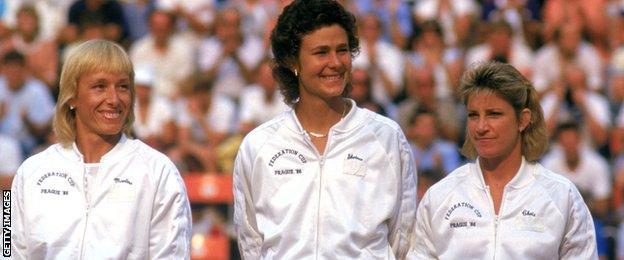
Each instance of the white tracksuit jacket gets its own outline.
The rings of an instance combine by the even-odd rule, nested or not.
[[[416,246],[409,254],[409,259],[549,259],[597,259],[596,240],[593,222],[589,211],[576,187],[564,177],[548,170],[538,163],[529,163],[524,159],[516,176],[505,186],[498,216],[495,216],[492,199],[483,179],[478,161],[460,167],[428,190],[419,205],[414,238]]]
[[[188,199],[183,181],[174,164],[165,156],[138,140],[131,140],[123,136],[114,148],[102,157],[98,172],[94,176],[93,183],[85,183],[85,166],[83,158],[75,146],[65,149],[56,144],[26,160],[19,169],[12,185],[12,258],[21,259],[186,259],[190,258],[191,214]]]
[[[393,121],[368,110],[359,108],[350,100],[354,107],[344,118],[330,129],[324,154],[319,154],[298,121],[293,110],[287,111],[249,133],[245,138],[239,150],[234,169],[235,221],[241,255],[247,259],[403,259],[410,246],[409,237],[413,229],[416,207],[416,183],[414,162],[407,142],[398,125]]]

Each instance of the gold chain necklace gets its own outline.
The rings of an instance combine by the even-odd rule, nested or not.
[[[317,138],[324,138],[328,136],[328,133],[323,134],[319,133],[311,132],[313,131],[305,131],[311,136]],[[342,118],[344,118],[346,111],[348,105],[345,101],[343,111],[341,117]]]

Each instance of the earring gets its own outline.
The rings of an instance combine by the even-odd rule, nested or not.
[[[298,77],[298,73],[297,69],[294,69],[294,73],[296,77]]]
[[[70,111],[75,109],[74,108],[73,106],[70,106]]]

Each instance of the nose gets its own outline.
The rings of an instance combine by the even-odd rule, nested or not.
[[[477,134],[481,135],[485,133],[489,130],[489,124],[486,118],[482,117],[479,117],[479,119],[477,119],[476,130]]]
[[[329,54],[329,58],[328,65],[332,68],[337,68],[341,66],[342,66],[342,62],[340,60],[339,54],[336,52],[331,52],[330,56]]]
[[[109,85],[111,86],[108,86],[106,94],[106,101],[107,103],[115,105],[119,103],[120,99],[119,95],[118,90],[114,85]]]

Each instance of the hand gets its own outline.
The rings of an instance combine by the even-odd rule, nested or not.
[[[240,45],[240,41],[236,39],[228,39],[223,42],[223,52],[224,56],[234,56]]]

